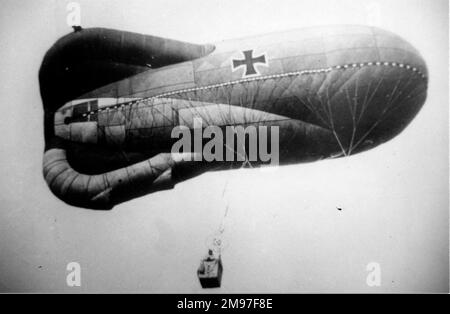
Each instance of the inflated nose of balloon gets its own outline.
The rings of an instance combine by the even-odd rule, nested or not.
[[[328,99],[330,107],[330,125],[343,152],[349,155],[372,148],[391,139],[401,132],[412,121],[423,105],[426,98],[428,79],[426,63],[414,49],[396,56],[394,52],[383,60],[381,55],[379,61],[369,62],[363,65],[348,65],[349,69],[343,72],[340,78],[340,87],[336,93]]]

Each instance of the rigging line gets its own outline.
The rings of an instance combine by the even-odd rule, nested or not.
[[[246,159],[246,155],[243,155],[241,154],[233,148],[232,148],[227,144],[226,143],[224,144],[226,148],[228,148],[231,152],[232,150],[234,154],[235,153],[241,157],[242,158]],[[245,160],[244,161],[245,163]]]
[[[403,101],[407,99],[405,98],[399,105],[392,107],[391,107],[393,102],[397,100],[400,94],[395,92],[400,84],[401,78],[397,80],[397,82],[392,91],[388,102],[381,115],[379,119],[372,126],[360,139],[355,146],[355,148],[373,131],[383,119],[385,119],[386,115],[393,111],[395,109],[403,105]],[[411,78],[410,76],[407,82],[404,87],[404,89],[407,85],[408,87],[411,82]],[[396,93],[397,94],[395,98],[392,98],[393,94],[392,93]],[[411,93],[409,95],[413,93],[411,91]]]
[[[223,105],[217,104],[218,111],[221,119],[222,124],[225,125],[229,123],[231,123],[231,121],[229,118],[231,115],[231,106],[229,105]]]
[[[257,98],[259,95],[261,87],[264,83],[264,81],[260,84],[256,83],[256,89],[257,90],[253,89],[251,105],[250,106],[252,109],[257,107]]]
[[[305,102],[297,95],[294,96],[299,100],[301,104],[302,104],[312,113],[320,120],[324,123],[323,124],[329,128],[332,128],[328,125],[330,124],[322,117],[318,111],[313,109],[313,107],[311,107]]]
[[[268,101],[274,100],[273,99],[273,93],[278,83],[275,82],[275,79],[273,79],[272,86],[272,90],[271,88],[270,92],[266,92],[266,100],[264,105],[265,106],[261,108],[264,113],[263,116],[264,114],[263,118],[266,120],[269,115],[268,109],[266,109],[267,105],[266,105]]]
[[[407,81],[403,87],[404,90],[408,90],[405,88],[409,87],[407,88],[411,87],[409,86],[412,82],[412,77],[410,76]],[[396,93],[397,94],[395,98],[391,101],[393,102],[396,102],[402,94],[401,90],[400,92]],[[395,91],[397,89],[400,84],[400,80],[403,80],[400,78],[397,83]],[[408,95],[412,94],[413,90],[408,94]]]
[[[221,236],[224,233],[225,229],[225,225],[226,219],[228,215],[229,209],[229,202],[227,199],[227,203],[226,205],[224,214],[222,218],[218,229]],[[222,199],[224,199],[225,194],[228,184],[229,181],[229,177],[226,178],[228,179],[226,179],[222,193]],[[219,248],[219,253],[221,253],[221,247],[222,243],[220,243]]]
[[[350,94],[349,96],[348,88],[345,89],[346,93],[346,97],[350,108],[354,109],[351,109],[352,123],[352,133],[350,142],[348,146],[348,150],[347,153],[349,156],[351,155],[353,146],[354,140],[356,133],[356,126],[357,128],[356,121],[356,117],[358,105],[358,77],[356,77],[356,81],[355,94],[353,100],[354,100],[352,105],[351,103]]]
[[[322,102],[319,102],[319,104],[313,103],[310,98],[308,94],[306,94],[305,97],[306,99],[305,104],[305,106],[307,102],[310,105],[307,105],[316,115],[318,117],[324,122],[326,126],[330,129],[332,128],[328,114],[322,106]],[[323,114],[323,116],[322,117],[322,112]],[[325,118],[323,117],[324,116],[325,116]]]
[[[239,101],[240,103],[240,107],[242,110],[242,122],[244,125],[247,124],[248,121],[250,121],[249,112],[248,112],[246,107],[243,104],[242,99],[241,97]],[[254,110],[252,107],[250,110]]]
[[[366,100],[363,106],[363,109],[362,109],[358,119],[358,124],[360,120],[361,121],[362,118],[365,112],[365,111],[369,105],[372,101],[380,86],[384,79],[384,77],[381,77],[374,89],[367,101]],[[369,85],[370,88],[370,85],[372,82]]]
[[[158,107],[153,105],[152,110],[156,111],[156,114],[159,114],[168,121],[170,125],[172,123],[171,119],[163,112],[167,109],[167,103],[162,103],[158,105],[160,105],[162,110],[158,109]],[[152,114],[152,118],[154,117]],[[152,113],[153,115],[153,112]]]
[[[347,157],[347,153],[344,148],[336,131],[335,128],[331,107],[332,107],[329,96],[328,88],[326,89],[327,103],[327,107],[329,111],[330,117],[330,121],[332,129],[333,134],[339,145],[341,150],[345,157],[346,155]]]
[[[358,116],[357,122],[357,126],[358,126],[361,120],[361,118],[365,110],[365,108],[367,104],[368,96],[369,96],[372,83],[372,81],[371,80],[367,86],[366,85],[366,90],[364,98],[362,102],[360,112]]]
[[[404,104],[403,100],[402,102],[397,105],[398,106],[391,107],[390,105],[385,108],[382,113],[380,117],[372,126],[361,138],[355,146],[355,148],[375,129],[386,117],[389,113],[398,108],[402,105]],[[411,92],[409,95],[412,94]]]
[[[229,200],[225,208],[225,212],[222,218],[222,220],[219,228],[219,232],[222,236],[225,230],[225,225],[226,219],[228,216],[230,205]],[[245,161],[242,163],[241,168],[248,164],[249,166],[253,168],[252,164],[251,163],[248,158],[247,151],[246,153],[245,145],[243,145],[244,152],[245,156],[244,155]],[[222,198],[224,197],[226,189],[228,185],[228,178],[224,186],[222,193]],[[237,154],[243,156],[238,152],[237,152],[227,144],[225,144],[226,147],[231,150]],[[221,252],[221,243],[219,246],[219,255]]]
[[[229,209],[229,203],[228,201],[225,209],[225,212],[220,225],[219,230],[220,234],[223,234],[225,230],[225,225],[226,219],[228,215]]]
[[[225,182],[222,194],[222,199],[224,197],[227,185],[228,185],[228,177],[226,181],[227,182]]]
[[[191,115],[192,113],[193,119],[196,117],[200,118],[202,121],[203,122],[207,120],[205,118],[199,110],[197,105],[197,101],[191,99],[193,98],[189,97],[187,101],[187,105],[190,110]],[[202,127],[203,129],[203,126]]]
[[[331,119],[329,111],[327,109],[322,101],[322,96],[320,95],[318,95],[318,101],[313,103],[311,100],[310,95],[310,91],[308,88],[307,91],[306,98],[311,107],[317,108],[317,112],[319,112],[323,113],[326,118],[328,122],[327,124],[330,128],[331,129],[333,128],[332,123],[333,123]],[[328,97],[328,94],[325,96]],[[327,87],[327,89],[326,92],[328,89]]]
[[[322,90],[325,82],[326,80],[326,76],[320,83],[320,84],[316,89],[315,94],[317,94],[318,98],[318,107],[325,113],[327,117],[330,122],[331,127],[334,128],[333,123],[334,123],[333,119],[332,110],[330,106],[331,104],[329,92],[330,86],[328,85],[326,86],[325,91],[325,95],[327,99],[326,106],[324,104],[323,98],[323,94]],[[308,93],[309,95],[309,90]]]
[[[354,121],[356,112],[355,108],[355,104],[353,102],[352,104],[351,98],[349,94],[349,89],[347,88],[345,88],[345,94],[347,106],[349,110],[352,117],[353,122]]]
[[[223,234],[225,230],[225,226],[226,218],[228,217],[229,209],[229,202],[228,200],[225,210],[225,212],[220,225],[219,232],[221,234]],[[229,180],[229,178],[227,178],[222,194],[222,198],[224,198],[225,192],[227,188]],[[252,166],[249,160],[248,159],[246,152],[245,154],[245,159],[246,159],[245,163],[248,163],[252,168]],[[230,148],[229,145],[225,144],[225,145],[228,149],[232,150],[237,154],[242,155],[235,151],[234,148]],[[219,247],[219,253],[221,250],[220,245]],[[242,164],[241,168],[244,166],[244,162],[243,165]],[[245,152],[245,148],[244,146],[244,150]]]
[[[204,113],[205,113],[205,117],[202,117],[202,118],[206,123],[207,121],[207,126],[211,126],[215,125],[214,121],[215,121],[213,117],[210,114],[208,106],[201,106]],[[198,95],[196,95],[196,99],[199,99]],[[197,101],[200,102],[202,104],[204,104],[205,103],[201,101]],[[207,116],[208,119],[204,118]]]
[[[244,142],[243,144],[242,142],[242,147],[244,151],[244,155],[240,154],[239,152],[234,149],[234,147],[232,148],[226,143],[224,144],[226,148],[227,148],[234,153],[238,155],[242,158],[243,156],[244,160],[241,166],[241,168],[245,165],[247,165],[248,164],[252,169],[253,167],[250,161],[249,161]],[[234,132],[233,137],[236,132],[234,129]]]
[[[334,91],[330,98],[332,102],[336,96],[337,97],[339,93],[341,93],[343,89],[347,87],[347,85],[352,83],[352,81],[353,77],[357,75],[361,69],[357,70],[356,70],[351,73],[346,77],[341,76],[341,77],[336,78],[333,83],[333,89]],[[348,69],[352,69],[354,68],[350,68]],[[349,72],[345,73],[348,74],[348,73]]]
[[[358,110],[359,105],[358,96],[359,81],[359,77],[358,75],[355,79],[355,86],[354,103],[354,114],[352,117],[352,118],[355,124],[356,122],[356,117]],[[347,90],[347,95],[348,93],[348,88]],[[355,127],[356,129],[356,124]]]

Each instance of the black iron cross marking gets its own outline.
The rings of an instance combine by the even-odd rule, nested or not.
[[[244,57],[244,59],[239,60],[233,59],[232,62],[233,71],[238,68],[242,66],[246,66],[246,70],[244,76],[246,76],[258,74],[254,66],[256,63],[260,63],[267,64],[266,59],[264,54],[260,56],[254,58],[252,57],[253,51],[254,50],[246,50],[248,51],[243,51]]]

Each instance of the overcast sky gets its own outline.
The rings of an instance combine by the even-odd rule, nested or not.
[[[387,0],[379,1],[345,0],[187,1],[80,1],[82,27],[106,27],[201,43],[314,25],[333,24],[372,24],[399,34],[419,50],[427,62],[429,73],[428,98],[421,112],[399,136],[375,149],[349,158],[282,167],[272,171],[248,170],[208,173],[177,185],[174,189],[145,196],[117,206],[110,212],[96,212],[68,206],[53,196],[42,177],[43,135],[43,113],[38,81],[38,70],[45,52],[59,37],[71,31],[66,22],[66,1],[1,1],[0,17],[0,103],[3,115],[0,132],[0,291],[76,291],[203,292],[196,277],[197,264],[206,252],[205,240],[219,228],[227,203],[229,211],[225,227],[226,249],[223,253],[224,271],[222,289],[205,292],[333,292],[446,291],[448,285],[448,0]],[[77,261],[81,266],[82,286],[73,288],[66,285],[66,264]],[[381,266],[381,287],[368,287],[366,266],[373,261]]]

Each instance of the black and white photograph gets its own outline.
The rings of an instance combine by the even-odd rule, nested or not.
[[[275,294],[449,294],[449,0],[135,0],[52,0],[24,1],[0,0],[0,104],[3,112],[0,127],[0,294],[77,294],[118,293],[171,294],[175,299],[172,309],[276,309]],[[222,302],[196,301],[185,295],[223,295]]]

